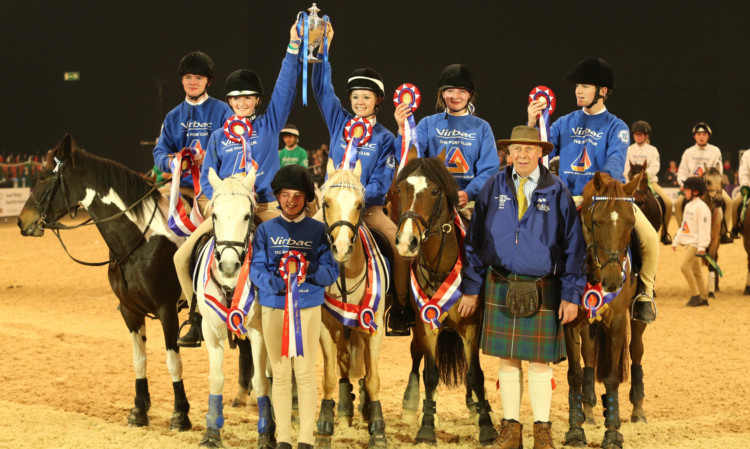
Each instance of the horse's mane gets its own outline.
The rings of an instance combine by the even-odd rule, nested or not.
[[[397,184],[408,178],[413,173],[420,169],[422,174],[432,181],[438,184],[443,190],[448,201],[449,211],[458,205],[458,187],[456,182],[452,175],[448,171],[442,161],[436,158],[415,158],[408,162],[399,174],[396,180]]]
[[[357,191],[364,197],[364,188],[358,177],[355,176],[353,170],[341,169],[332,174],[326,182],[321,187],[321,191],[325,192],[327,188],[334,186],[341,187],[350,188]]]
[[[583,195],[587,206],[591,204],[593,196],[603,196],[607,198],[605,202],[605,207],[611,207],[616,198],[623,198],[627,196],[624,190],[624,185],[616,180],[606,173],[602,172],[599,172],[603,187],[602,191],[597,193],[594,184],[593,179],[584,186]]]
[[[74,168],[78,169],[90,179],[80,180],[92,186],[104,195],[109,188],[116,192],[126,206],[132,205],[142,199],[153,186],[137,172],[126,167],[120,163],[91,154],[82,149],[74,148],[71,152],[70,162]],[[140,221],[144,218],[144,202],[140,201],[131,211]],[[48,152],[45,164],[46,169],[51,170],[55,167],[55,150]],[[161,196],[158,190],[154,190],[148,196],[157,202]]]

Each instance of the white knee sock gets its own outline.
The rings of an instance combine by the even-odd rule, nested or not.
[[[551,368],[546,372],[536,372],[530,369],[528,374],[529,394],[533,414],[534,418],[534,422],[549,422],[552,393],[552,382],[553,372]]]
[[[522,393],[522,371],[518,369],[514,371],[506,371],[500,370],[498,375],[501,398],[501,402],[503,407],[503,417],[507,420],[512,420],[520,421],[520,405]]]

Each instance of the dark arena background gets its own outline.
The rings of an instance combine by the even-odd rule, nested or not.
[[[693,144],[690,129],[697,121],[707,121],[715,132],[711,140],[737,168],[738,150],[750,147],[750,131],[745,121],[750,103],[747,20],[750,7],[746,2],[619,2],[393,1],[352,2],[323,0],[317,4],[331,19],[335,32],[331,53],[334,87],[341,98],[350,71],[367,65],[381,71],[389,94],[404,81],[418,85],[424,97],[417,119],[434,112],[437,76],[444,66],[460,61],[473,69],[478,87],[477,114],[491,123],[496,138],[508,137],[513,126],[526,122],[526,95],[537,84],[549,85],[557,95],[559,105],[552,119],[575,109],[573,91],[563,77],[584,57],[603,57],[615,70],[616,88],[606,107],[629,124],[642,118],[653,126],[652,143],[660,150],[663,169],[671,158],[678,161],[684,149]],[[237,68],[252,68],[260,74],[269,99],[288,41],[288,32],[297,12],[310,6],[308,1],[70,1],[3,2],[3,69],[0,78],[6,93],[0,115],[7,133],[1,152],[34,154],[48,150],[68,131],[87,151],[119,161],[139,171],[147,171],[153,163],[151,150],[165,114],[183,100],[176,71],[183,54],[200,48],[215,60],[217,76],[208,93],[221,99],[225,77]],[[308,108],[301,105],[301,76],[295,106],[289,120],[301,129],[301,145],[311,151],[330,139],[310,90]],[[388,97],[377,118],[388,128],[395,131],[392,103]],[[64,81],[63,73],[80,72],[79,81]]]

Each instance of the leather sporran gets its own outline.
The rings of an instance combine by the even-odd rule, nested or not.
[[[540,306],[539,294],[537,286],[537,280],[522,280],[518,279],[514,280],[508,279],[508,289],[506,297],[506,306],[509,312],[514,315],[520,317],[527,317],[533,315],[539,310]]]

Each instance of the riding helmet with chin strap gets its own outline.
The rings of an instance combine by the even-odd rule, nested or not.
[[[639,121],[634,122],[631,127],[631,132],[634,134],[639,132],[647,135],[651,135],[651,128],[649,123],[645,121],[641,120],[637,120]]]
[[[279,169],[271,182],[271,187],[274,195],[278,195],[282,189],[288,189],[302,191],[305,195],[306,202],[312,201],[315,197],[315,189],[308,170],[299,165],[288,165]]]
[[[263,93],[263,88],[261,80],[259,76],[255,71],[246,69],[241,69],[233,72],[226,79],[224,92],[225,98],[240,96],[257,96],[262,97]]]
[[[213,60],[206,54],[200,51],[194,51],[187,54],[181,59],[178,70],[178,72],[181,80],[185,74],[191,74],[204,76],[209,79],[209,83],[214,79],[215,73]]]
[[[438,92],[451,88],[459,88],[464,89],[472,93],[476,92],[476,88],[472,72],[468,67],[462,64],[451,64],[444,68],[440,74],[438,84]]]
[[[684,189],[689,189],[694,191],[698,191],[700,196],[704,195],[706,193],[707,189],[705,181],[700,177],[689,177],[684,181],[683,186]]]
[[[379,72],[369,67],[359,68],[352,72],[347,82],[347,92],[350,93],[354,90],[369,90],[376,93],[380,97],[384,97],[384,86],[383,79]]]
[[[693,126],[692,131],[692,135],[696,135],[694,134],[701,132],[707,132],[710,138],[712,135],[712,131],[708,124],[705,122],[698,122]]]
[[[601,87],[608,87],[608,95],[615,89],[614,73],[610,65],[604,59],[598,58],[588,58],[580,61],[576,66],[572,72],[566,75],[566,80],[572,84],[588,84],[596,86],[596,91],[595,96],[592,102],[587,108],[591,107],[602,97],[599,92]]]

